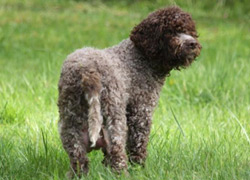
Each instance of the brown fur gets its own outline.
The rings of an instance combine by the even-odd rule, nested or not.
[[[71,175],[84,173],[88,173],[88,159],[86,154],[94,149],[102,149],[104,156],[104,165],[110,165],[113,170],[120,172],[127,169],[127,159],[135,163],[144,164],[147,154],[147,146],[150,130],[153,111],[158,102],[160,91],[164,83],[166,75],[169,75],[171,70],[189,66],[200,53],[201,47],[197,39],[197,33],[195,28],[195,24],[188,13],[184,12],[179,7],[172,7],[161,9],[152,13],[131,31],[130,39],[123,40],[120,44],[106,49],[100,50],[92,48],[85,48],[77,50],[68,56],[63,66],[59,83],[59,95],[58,104],[60,116],[59,129],[63,146],[69,156],[72,170]],[[79,165],[80,172],[77,171]]]
[[[177,69],[187,66],[191,64],[191,62],[185,63],[185,55],[180,54],[178,51],[176,53],[175,49],[177,45],[175,37],[176,37],[177,33],[183,33],[188,34],[196,38],[198,37],[196,31],[195,24],[191,17],[189,13],[183,12],[179,7],[172,7],[170,8],[161,9],[149,15],[148,18],[144,19],[139,25],[135,27],[131,33],[130,38],[135,44],[136,47],[142,51],[147,58],[147,60],[154,61],[154,64],[158,66],[157,71],[163,73],[169,73],[173,68]]]

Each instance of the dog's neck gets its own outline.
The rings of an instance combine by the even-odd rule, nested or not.
[[[162,61],[158,60],[154,60],[150,59],[143,54],[134,44],[129,38],[124,40],[121,43],[111,48],[114,49],[119,52],[116,53],[119,54],[122,56],[124,56],[124,53],[125,51],[127,55],[131,55],[132,56],[121,57],[119,58],[126,63],[126,61],[130,61],[128,62],[134,61],[136,65],[140,64],[140,66],[144,66],[151,70],[152,74],[156,79],[164,81],[166,77],[170,75],[170,71],[174,68],[164,66],[164,65],[160,63]]]
[[[160,63],[162,61],[158,60],[154,60],[145,58],[145,62],[146,60],[147,62],[151,68],[154,73],[154,75],[160,78],[164,78],[164,79],[168,76],[170,76],[170,73],[173,68],[169,67],[166,67]],[[156,62],[158,61],[159,63]]]
[[[161,79],[163,78],[164,79],[168,76],[170,76],[170,72],[175,68],[173,67],[169,64],[164,64],[164,62],[168,62],[167,63],[171,60],[169,59],[165,59],[164,61],[163,57],[158,59],[152,59],[149,57],[148,57],[136,47],[132,41],[130,42],[133,43],[133,47],[136,51],[139,56],[141,56],[141,60],[142,62],[147,64],[150,68],[152,71],[154,76],[155,76]]]

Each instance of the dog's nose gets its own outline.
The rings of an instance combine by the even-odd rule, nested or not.
[[[194,49],[198,47],[199,45],[197,41],[193,40],[189,40],[188,42],[187,40],[187,46],[191,48],[192,49]]]

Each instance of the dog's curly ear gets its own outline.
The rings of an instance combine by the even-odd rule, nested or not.
[[[134,27],[134,28],[131,32],[130,37],[131,41],[133,41],[135,45],[138,49],[144,53],[144,55],[152,59],[154,59],[159,56],[159,54],[163,47],[162,36],[163,33],[161,27],[159,26],[160,22],[159,23],[160,19],[156,17],[154,17],[149,15],[149,17],[143,20],[141,23]]]

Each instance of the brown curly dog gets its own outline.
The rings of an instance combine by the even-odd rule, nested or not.
[[[132,30],[129,39],[124,40],[118,45],[105,49],[101,50],[93,48],[87,48],[79,49],[69,55],[63,65],[59,85],[59,98],[58,102],[60,117],[59,126],[59,130],[63,146],[68,154],[71,162],[71,176],[78,175],[88,172],[88,159],[86,154],[92,150],[101,148],[104,154],[104,164],[110,165],[112,169],[118,172],[127,168],[127,160],[136,163],[143,164],[146,158],[147,153],[146,149],[150,132],[151,123],[153,111],[159,98],[160,91],[164,83],[165,77],[170,74],[170,70],[188,67],[200,53],[201,47],[197,39],[197,34],[194,22],[189,14],[176,7],[170,7],[156,11],[151,14]]]

